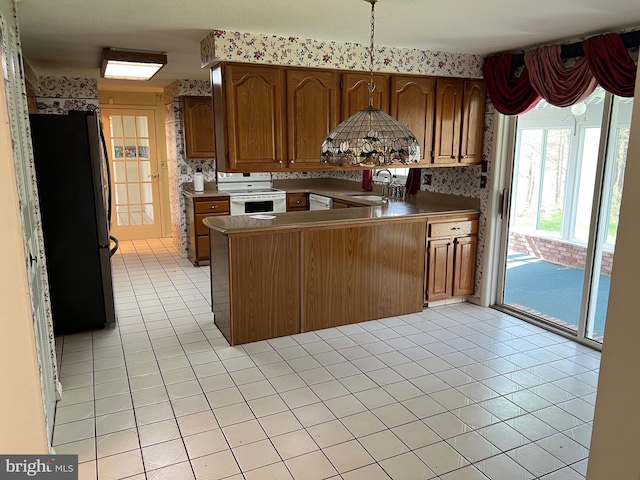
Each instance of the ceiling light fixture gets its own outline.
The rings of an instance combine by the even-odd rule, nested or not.
[[[120,50],[105,48],[103,50],[101,70],[101,77],[113,79],[134,80],[150,80],[167,62],[167,56],[163,54],[155,53]]]
[[[326,138],[322,144],[321,151],[321,162],[333,165],[363,166],[368,168],[398,163],[407,164],[418,163],[420,159],[420,147],[416,138],[406,127],[386,113],[373,106],[373,94],[375,87],[373,74],[374,62],[375,4],[378,0],[363,0],[371,4],[371,31],[369,55],[370,59],[369,66],[370,79],[369,86],[369,106],[359,111],[338,125]]]

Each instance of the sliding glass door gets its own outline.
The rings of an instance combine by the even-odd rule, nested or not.
[[[543,101],[533,110],[518,117],[515,135],[515,147],[511,171],[510,210],[503,241],[504,266],[498,303],[502,306],[586,338],[601,342],[604,334],[610,277],[630,121],[633,100],[614,98],[599,88],[584,102],[569,108],[557,108]]]

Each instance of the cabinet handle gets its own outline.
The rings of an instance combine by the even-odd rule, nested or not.
[[[455,159],[458,158],[454,155],[451,155],[450,157],[451,159]]]
[[[219,207],[216,205],[214,205],[209,208],[214,209],[215,209]]]
[[[298,200],[297,199],[296,204],[300,204],[301,202],[302,201]]]
[[[451,230],[460,230],[460,227],[452,227]]]
[[[292,160],[288,163],[293,164],[296,162],[293,160]]]
[[[281,165],[284,163],[282,162],[284,161],[280,160],[277,162]]]

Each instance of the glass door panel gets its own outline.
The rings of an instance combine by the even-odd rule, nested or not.
[[[588,109],[583,115],[574,115],[569,108],[554,107],[543,101],[534,109],[518,118],[511,195],[512,200],[507,241],[507,255],[502,304],[563,329],[577,333],[580,323],[587,255],[587,243],[590,226],[603,105],[601,90],[597,90],[586,102]]]
[[[623,182],[629,138],[633,98],[626,98],[614,97],[609,131],[608,146],[606,153],[603,178],[600,214],[594,252],[593,271],[590,300],[587,315],[584,336],[595,341],[602,342],[604,338],[610,283],[611,270],[615,248],[618,223],[619,211],[623,188]]]
[[[161,227],[158,218],[158,191],[157,158],[155,150],[155,120],[153,110],[138,110],[111,108],[105,108],[102,113],[106,139],[109,145],[109,150],[114,173],[112,186],[115,200],[115,221],[112,228],[116,237],[123,239],[153,238],[161,235]]]

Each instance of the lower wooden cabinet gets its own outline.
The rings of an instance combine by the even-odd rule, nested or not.
[[[228,198],[220,197],[186,197],[187,209],[187,228],[189,239],[187,249],[188,259],[196,266],[205,265],[209,264],[209,230],[203,223],[204,218],[211,216],[229,215],[229,202]]]
[[[309,210],[308,195],[307,193],[287,193],[287,212],[294,211],[302,211]]]
[[[424,299],[425,303],[473,295],[475,288],[475,277],[477,250],[478,214],[461,217],[444,217],[428,222],[427,229],[427,251],[425,266],[425,292]]]

